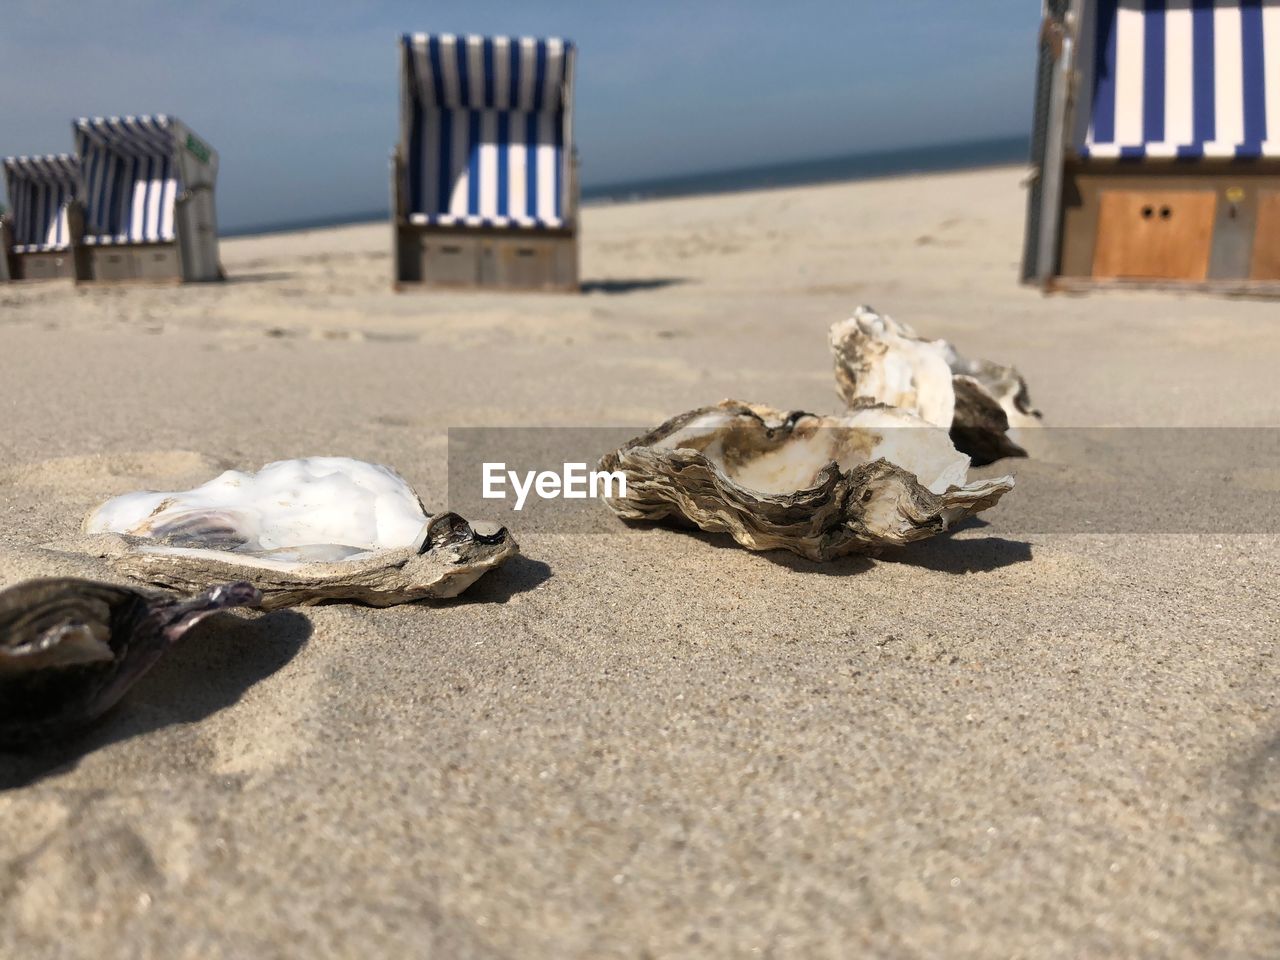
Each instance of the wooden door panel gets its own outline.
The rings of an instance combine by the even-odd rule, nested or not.
[[[1261,191],[1258,197],[1257,222],[1254,240],[1250,278],[1261,280],[1280,280],[1280,191]]]
[[[1101,278],[1134,278],[1202,281],[1207,278],[1211,252],[1217,197],[1212,190],[1103,190],[1100,194],[1100,207],[1092,275]]]

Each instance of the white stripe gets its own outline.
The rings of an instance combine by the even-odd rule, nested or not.
[[[483,54],[483,38],[478,36],[469,36],[466,42],[470,102],[462,105],[479,109],[484,108],[485,98],[485,76]]]
[[[559,88],[564,76],[564,44],[562,40],[553,38],[547,41],[547,63],[543,86],[544,110],[554,110],[559,108],[560,104]]]
[[[174,223],[174,217],[176,201],[176,191],[177,183],[176,178],[171,177],[164,182],[162,189],[162,199],[160,215],[160,238],[167,241],[173,240],[175,236]]]
[[[480,175],[479,200],[479,212],[482,217],[497,217],[498,182],[497,115],[495,111],[487,110],[482,113],[480,119],[479,171]]]
[[[520,38],[520,79],[518,91],[518,109],[526,111],[532,109],[535,91],[536,54],[537,49],[536,40],[529,38]]]
[[[1244,142],[1242,24],[1239,0],[1216,0],[1214,14],[1215,95],[1216,127],[1213,144],[1206,144],[1206,155],[1233,155],[1235,146]]]
[[[131,216],[129,228],[129,238],[134,241],[143,241],[148,239],[145,223],[147,191],[150,183],[149,179],[143,179],[144,171],[138,171],[137,177],[134,181]]]
[[[148,239],[158,240],[163,239],[160,223],[164,196],[165,181],[157,175],[163,172],[160,168],[153,171],[156,175],[149,181],[147,195],[150,202],[147,216],[146,235]]]
[[[1267,139],[1262,149],[1265,155],[1280,155],[1280,0],[1264,0],[1263,11],[1264,80],[1266,92],[1266,109]]]
[[[538,209],[532,212],[535,217],[541,220],[549,220],[555,218],[555,169],[557,161],[555,147],[555,125],[557,117],[554,113],[542,112],[537,117],[539,143],[537,150]]]
[[[1122,146],[1141,144],[1143,139],[1143,115],[1144,25],[1143,0],[1122,0],[1117,10],[1116,29],[1116,77],[1115,142]]]
[[[1189,5],[1179,5],[1167,9],[1165,23],[1166,37],[1165,48],[1166,70],[1165,103],[1165,141],[1175,152],[1177,147],[1191,144],[1194,138],[1193,97],[1193,47],[1192,12]]]
[[[456,50],[457,38],[450,34],[441,34],[438,45],[442,83],[444,90],[442,101],[445,105],[454,106],[460,103],[460,79],[457,73],[457,65]]]
[[[510,40],[506,37],[499,37],[494,39],[494,81],[496,86],[494,103],[497,108],[502,109],[509,107],[510,91]]]
[[[468,111],[459,109],[450,112],[448,121],[452,123],[452,132],[451,149],[452,159],[450,175],[451,193],[448,205],[448,213],[458,216],[466,216],[467,210],[469,180],[467,160],[469,146]]]
[[[427,38],[424,36],[420,38],[416,37],[412,45],[412,52],[414,63],[414,69],[418,82],[418,97],[425,106],[436,102],[437,94],[434,88],[434,80],[433,73],[431,68]]]
[[[509,161],[508,170],[508,211],[514,217],[525,215],[527,202],[526,191],[527,161],[525,143],[525,128],[522,115],[516,113],[509,118],[509,128],[510,146],[508,152]]]

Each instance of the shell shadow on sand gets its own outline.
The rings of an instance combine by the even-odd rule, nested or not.
[[[251,619],[224,613],[212,616],[192,628],[129,691],[122,700],[81,735],[25,752],[0,752],[0,791],[24,787],[52,774],[70,771],[85,757],[101,748],[173,725],[195,724],[238,702],[252,686],[278,672],[294,658],[311,637],[312,625],[304,615],[290,610],[280,610]]]
[[[855,554],[843,556],[830,561],[814,561],[781,549],[758,552],[761,558],[799,573],[830,577],[854,576],[871,571],[878,563],[892,563],[956,575],[990,572],[1033,560],[1033,551],[1031,543],[995,536],[960,538],[942,537],[884,550],[874,557]],[[674,530],[714,548],[735,551],[741,549],[728,534],[701,531],[692,525],[674,524],[667,520],[634,524],[636,530]],[[980,519],[972,518],[959,526],[957,531],[987,526]]]

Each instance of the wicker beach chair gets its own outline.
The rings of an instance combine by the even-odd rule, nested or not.
[[[0,220],[0,280],[42,279],[72,276],[71,232],[68,220],[68,207],[75,197],[79,179],[77,158],[67,154],[7,157],[2,161],[10,209]]]
[[[572,101],[575,49],[568,40],[416,34],[401,39],[401,137],[393,161],[392,182],[395,286],[448,286],[575,290],[578,286],[578,186],[572,122]]]
[[[1040,64],[1033,157],[1037,175],[1032,181],[1023,277],[1051,288],[1139,285],[1280,293],[1280,6],[1259,0],[1049,0],[1040,42]]]
[[[176,118],[161,116],[79,118],[73,126],[82,175],[78,204],[84,225],[76,258],[77,282],[148,280],[201,281],[221,279],[214,195],[218,166],[218,154]]]

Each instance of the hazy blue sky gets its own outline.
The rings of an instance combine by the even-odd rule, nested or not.
[[[389,156],[398,129],[396,36],[405,31],[564,35],[578,42],[577,129],[584,181],[587,185],[1024,132],[1030,127],[1034,47],[1040,5],[1029,0],[774,0],[646,0],[630,3],[578,0],[458,0],[454,2],[302,2],[298,0],[8,0],[0,40],[0,154],[70,150],[70,118],[84,114],[169,113],[182,118],[220,151],[219,212],[224,228],[386,208]]]

